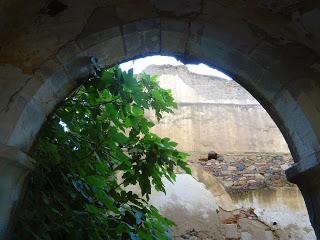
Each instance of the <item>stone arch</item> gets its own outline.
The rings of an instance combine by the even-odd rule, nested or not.
[[[4,163],[7,167],[0,170],[0,176],[6,181],[4,171],[17,175],[3,190],[10,195],[19,193],[26,171],[16,171],[17,168],[28,168],[29,158],[21,154],[28,151],[38,132],[48,116],[62,99],[93,71],[90,62],[91,57],[96,57],[102,66],[110,66],[116,63],[152,54],[172,55],[186,63],[202,62],[226,72],[249,91],[264,107],[274,120],[285,137],[296,164],[287,171],[288,178],[298,184],[305,198],[312,223],[318,237],[320,236],[320,213],[316,206],[320,199],[320,191],[315,184],[306,184],[312,177],[311,173],[317,173],[320,147],[320,87],[319,83],[320,74],[318,56],[312,50],[301,44],[293,42],[275,42],[273,38],[255,26],[241,23],[234,19],[222,25],[212,21],[205,14],[195,20],[186,18],[172,18],[168,13],[161,17],[143,18],[139,20],[121,24],[113,19],[101,23],[100,18],[108,9],[103,8],[95,11],[80,34],[57,51],[57,53],[35,69],[31,74],[20,71],[14,67],[10,66],[8,83],[23,78],[23,84],[10,95],[7,105],[1,110],[0,141],[3,145],[1,152],[5,156],[11,155],[11,160]],[[12,207],[18,199],[14,198],[9,209],[2,210],[1,229],[5,231]],[[10,200],[1,197],[0,204],[10,205]],[[238,41],[234,41],[234,36],[240,36]],[[25,165],[13,163],[12,159]]]
[[[183,21],[173,21],[155,18],[130,23],[123,27],[123,34],[117,25],[106,30],[94,33],[72,42],[67,45],[58,52],[55,58],[44,63],[40,67],[28,81],[25,88],[19,94],[20,100],[26,102],[21,108],[15,122],[10,118],[10,124],[14,126],[6,139],[1,139],[5,144],[19,148],[27,152],[42,124],[58,103],[66,97],[68,93],[92,72],[91,57],[97,58],[99,64],[103,67],[149,55],[158,54],[175,56],[185,63],[204,63],[222,70],[231,76],[251,93],[264,107],[272,117],[282,132],[287,142],[296,162],[314,157],[313,154],[319,151],[319,141],[314,124],[309,117],[311,108],[306,109],[307,99],[298,102],[297,97],[308,97],[299,95],[299,90],[306,96],[307,92],[291,86],[303,87],[302,81],[310,83],[320,75],[312,69],[316,57],[310,50],[302,46],[291,44],[277,47],[265,41],[260,42],[248,51],[237,50],[238,46],[231,45],[219,40],[215,33],[210,33],[210,26],[205,27],[198,22],[192,28],[191,33],[187,32],[187,23]],[[185,41],[182,47],[177,39]],[[166,25],[176,29],[165,28]],[[305,90],[315,90],[311,87]],[[277,53],[274,57],[271,53]],[[197,31],[201,28],[202,32]]]

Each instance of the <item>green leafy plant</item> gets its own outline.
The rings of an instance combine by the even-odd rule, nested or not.
[[[153,122],[144,116],[144,111],[148,109],[153,110],[159,121],[164,112],[171,113],[176,106],[170,91],[162,89],[155,77],[144,74],[134,77],[132,70],[123,73],[119,67],[115,67],[99,71],[81,86],[70,96],[66,99],[50,118],[42,131],[31,152],[32,157],[37,161],[37,168],[30,180],[30,184],[14,234],[15,239],[168,239],[168,230],[174,223],[162,216],[155,207],[147,202],[153,186],[158,191],[165,192],[163,181],[164,177],[173,182],[175,178],[175,167],[179,167],[188,173],[191,173],[185,161],[187,154],[176,150],[177,144],[169,139],[160,137],[150,132]],[[137,193],[130,190],[129,185],[139,186],[141,191]]]

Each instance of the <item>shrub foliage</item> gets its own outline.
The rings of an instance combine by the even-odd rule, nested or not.
[[[24,203],[14,234],[16,239],[168,239],[167,229],[175,223],[162,216],[157,209],[148,203],[149,195],[153,187],[158,191],[165,192],[163,179],[175,180],[175,167],[177,166],[190,173],[185,160],[187,154],[176,150],[177,144],[169,139],[160,137],[150,132],[153,122],[144,116],[144,112],[147,108],[153,111],[159,121],[162,117],[163,112],[171,113],[176,106],[170,91],[161,88],[155,76],[145,74],[134,76],[132,70],[123,73],[119,67],[115,67],[99,71],[81,86],[63,102],[50,118],[42,131],[31,152],[32,157],[37,161],[37,169],[32,175]],[[140,193],[131,191],[128,185],[135,185],[139,187]]]

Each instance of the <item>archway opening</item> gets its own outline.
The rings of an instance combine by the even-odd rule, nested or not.
[[[297,187],[287,181],[284,172],[288,168],[293,164],[292,157],[285,141],[276,125],[264,109],[248,92],[226,75],[202,64],[198,65],[185,65],[171,58],[156,56],[127,62],[122,65],[123,69],[134,68],[137,74],[144,70],[148,73],[157,75],[162,86],[172,90],[178,105],[178,109],[174,115],[168,115],[153,128],[156,133],[173,139],[180,144],[181,149],[190,153],[189,162],[193,168],[195,178],[215,195],[212,200],[221,211],[215,220],[220,219],[222,223],[227,225],[221,228],[217,221],[213,221],[204,228],[204,222],[201,215],[206,213],[205,200],[201,203],[201,196],[195,197],[188,191],[200,194],[201,190],[200,184],[197,190],[192,181],[184,178],[183,173],[176,186],[168,183],[169,197],[155,195],[152,201],[160,206],[165,213],[178,221],[180,225],[176,229],[176,236],[196,236],[198,240],[210,235],[210,229],[214,229],[211,234],[231,234],[235,238],[249,236],[259,239],[273,233],[281,238],[316,239],[314,235],[302,197]],[[212,150],[218,151],[217,158],[208,161],[208,153]],[[255,225],[253,218],[265,223],[260,226]],[[244,219],[249,216],[249,223],[243,220],[239,226],[239,217]],[[255,232],[249,228],[250,224],[255,227]],[[241,209],[251,209],[246,214]],[[259,227],[264,229],[259,233]]]
[[[3,194],[0,199],[1,210],[0,233],[2,237],[7,228],[7,223],[19,197],[25,176],[32,168],[32,160],[27,155],[32,144],[40,128],[54,108],[78,84],[78,80],[87,77],[91,70],[90,57],[97,57],[102,65],[109,66],[119,62],[150,54],[162,54],[178,56],[186,61],[203,62],[224,70],[258,99],[275,121],[287,141],[295,162],[293,166],[286,171],[290,181],[297,183],[304,196],[310,215],[310,219],[320,239],[320,215],[318,206],[320,197],[319,177],[320,127],[319,49],[318,45],[319,39],[318,23],[320,17],[318,5],[315,1],[287,1],[275,4],[269,1],[244,2],[196,1],[139,0],[139,5],[128,1],[80,1],[76,4],[62,0],[45,3],[37,1],[32,4],[15,1],[1,5],[3,14],[2,28],[6,34],[1,39],[1,64],[0,68],[1,76],[0,136],[1,148],[0,190]],[[19,14],[16,9],[22,9],[24,14]]]
[[[233,154],[230,155],[230,152],[229,153],[224,152],[224,150],[220,150],[224,148],[221,148],[222,146],[233,150],[231,152],[234,152],[236,150],[237,153],[237,147],[239,152],[239,149],[246,152],[241,144],[236,144],[232,136],[233,135],[231,132],[225,139],[222,139],[222,141],[225,142],[222,145],[220,141],[220,149],[218,146],[213,146],[214,142],[208,143],[203,143],[203,140],[208,139],[217,139],[217,137],[224,138],[222,137],[224,135],[220,133],[218,136],[211,136],[209,135],[205,136],[205,134],[208,134],[208,129],[215,129],[215,131],[211,131],[216,133],[224,130],[224,132],[228,132],[226,129],[223,129],[222,125],[214,127],[214,126],[207,125],[206,127],[205,123],[201,120],[201,117],[199,121],[195,121],[195,126],[193,126],[190,129],[193,129],[190,131],[196,131],[193,128],[195,128],[196,124],[198,127],[202,125],[203,129],[198,129],[198,132],[192,134],[193,138],[195,138],[195,135],[198,141],[196,143],[190,144],[195,146],[196,143],[200,143],[200,146],[203,145],[204,147],[202,150],[196,147],[193,147],[193,150],[198,150],[198,153],[195,154],[200,154],[193,159],[193,162],[195,160],[203,159],[203,155],[206,152],[208,153],[210,149],[213,148],[214,150],[218,151],[220,156],[219,156],[221,161],[221,156],[223,159],[225,158],[227,160],[229,157],[229,163],[226,164],[215,164],[216,162],[214,161],[206,161],[205,164],[199,164],[205,168],[209,169],[211,172],[214,171],[211,166],[219,165],[217,167],[222,169],[218,169],[220,171],[220,174],[222,171],[229,171],[228,174],[225,174],[225,179],[220,179],[222,182],[222,186],[226,187],[228,183],[226,183],[227,178],[230,178],[230,176],[235,175],[232,173],[232,171],[242,172],[242,177],[240,173],[240,176],[237,176],[238,179],[233,180],[232,186],[228,186],[232,188],[235,182],[239,181],[241,177],[245,179],[242,179],[242,182],[246,185],[247,183],[253,183],[253,181],[257,182],[258,178],[265,178],[264,176],[266,173],[258,169],[258,171],[252,173],[244,171],[245,168],[250,167],[242,163],[246,161],[242,159],[234,164],[230,169],[228,165],[230,164],[235,158],[242,158],[243,156],[240,154]],[[261,107],[254,99],[251,99],[245,96],[246,94],[249,94],[244,90],[239,91],[239,86],[232,82],[232,80],[221,73],[218,73],[220,76],[224,77],[224,81],[216,81],[212,84],[212,81],[210,82],[210,78],[208,82],[208,79],[205,79],[204,81],[207,81],[206,83],[201,86],[199,85],[197,90],[193,91],[194,89],[191,89],[192,91],[189,91],[190,88],[188,89],[185,85],[189,85],[184,82],[183,81],[181,86],[181,81],[175,86],[176,89],[181,89],[185,91],[182,94],[182,101],[180,102],[182,107],[189,106],[192,106],[189,104],[194,103],[195,105],[200,103],[207,105],[207,108],[209,105],[215,105],[215,109],[218,105],[237,105],[238,108],[240,106],[239,112],[236,114],[232,113],[229,117],[227,114],[224,119],[221,119],[219,121],[223,122],[223,120],[232,119],[230,116],[239,114],[241,115],[241,111],[246,108],[245,105],[250,105],[250,107],[254,107],[259,105]],[[283,139],[280,141],[280,144],[274,144],[271,139],[271,143],[268,145],[268,140],[265,141],[265,143],[258,143],[257,145],[256,142],[258,142],[258,138],[255,139],[254,138],[248,141],[248,149],[251,149],[249,152],[256,148],[259,149],[259,147],[271,148],[273,143],[275,146],[279,147],[278,145],[283,145],[282,150],[288,151],[287,147],[283,145],[284,141]],[[229,91],[234,91],[234,89],[238,89],[235,92],[239,91],[238,95],[236,94],[229,98],[224,96],[224,93],[221,94],[221,92],[218,94],[218,99],[217,96],[214,96],[213,98],[210,98],[210,91],[215,93],[218,93],[217,89],[211,89],[209,87],[212,87],[217,84],[219,87],[219,83],[225,89],[224,91],[229,88]],[[201,107],[198,109],[198,107],[192,110],[189,109],[189,112],[195,112],[200,109],[198,113],[196,113],[198,116],[205,115],[213,111],[217,117],[221,112],[210,109],[210,107],[207,109]],[[228,201],[239,200],[238,202],[235,203],[238,204],[237,206],[245,206],[247,208],[251,206],[252,203],[249,204],[244,201],[239,200],[239,196],[233,193],[233,195],[227,197]],[[183,72],[184,70],[181,70],[179,66],[176,66],[175,69],[169,69],[170,67],[167,69],[170,72],[171,71],[171,75],[177,75],[180,71]],[[289,167],[288,162],[286,162],[287,159],[281,159],[284,160],[284,162],[279,162],[280,158],[278,158],[278,167],[281,167],[280,165],[284,165],[280,163],[284,163],[286,166],[284,166],[283,169]],[[248,128],[243,134],[238,132],[234,135],[245,136],[246,132],[248,133],[251,126],[252,127],[252,124],[247,126]],[[151,73],[161,73],[161,69],[155,69],[150,68],[148,71]],[[275,225],[281,225],[281,219],[276,221],[272,219],[272,223],[280,223],[280,224],[272,224],[274,227]],[[165,126],[165,129],[167,129],[167,135],[168,133],[173,133],[174,130],[169,128],[168,130],[168,126]],[[260,160],[265,158],[257,155],[253,156],[254,159],[257,159],[258,156]],[[224,126],[229,126],[235,123],[227,123],[224,121]],[[199,91],[201,92],[201,87],[206,90],[206,92],[199,94]],[[206,69],[204,71],[213,71],[217,75],[217,71],[213,71],[212,69]],[[260,116],[257,114],[257,112],[253,111],[253,116]],[[210,117],[206,119],[208,122],[213,122]],[[275,124],[273,123],[268,127],[275,128]],[[252,195],[249,197],[259,199],[259,197]],[[257,127],[255,124],[254,127],[259,128],[259,121],[254,123],[258,123]],[[179,140],[176,139],[177,142],[183,142],[183,138]],[[280,156],[272,156],[270,159],[274,159]],[[185,148],[191,145],[188,143],[185,144]],[[238,141],[239,143],[244,143],[246,140]],[[244,186],[240,184],[240,188],[244,188],[248,186]],[[218,188],[221,185],[218,183],[215,188]],[[249,215],[245,215],[246,217],[252,217],[249,212]],[[230,227],[230,223],[226,223],[225,225]],[[201,140],[201,136],[203,133],[204,139]],[[239,119],[241,119],[243,123],[243,117],[240,116]],[[265,131],[265,128],[262,127],[260,130]],[[200,177],[204,174],[198,172]],[[248,198],[248,196],[242,196],[245,199]],[[188,109],[183,110],[184,112],[188,112]],[[192,151],[191,148],[189,152],[197,152],[197,151]],[[235,217],[234,215],[240,215],[237,213],[231,216]],[[265,114],[265,116],[268,116],[266,112],[262,113]],[[219,162],[216,156],[214,159]],[[164,79],[163,84],[166,85],[165,81]],[[189,84],[191,86],[192,85],[192,80],[190,84],[190,81]],[[182,134],[177,134],[177,136],[181,136]],[[179,93],[175,92],[178,97]],[[212,180],[210,184],[212,184],[212,181],[215,182],[215,180]],[[195,86],[192,86],[192,88],[197,88]],[[264,119],[264,117],[260,117],[260,119]],[[200,75],[194,78],[201,77]],[[233,117],[233,120],[238,120]],[[282,171],[282,178],[284,175]],[[281,136],[280,132],[277,133]],[[93,64],[97,64],[93,61]],[[231,142],[228,142],[228,140],[231,140]],[[223,207],[226,208],[223,206],[221,208],[224,210]],[[264,124],[261,125],[260,127],[263,126]],[[237,127],[232,127],[236,129]],[[248,213],[243,213],[243,214],[248,214]],[[238,232],[236,234],[241,234]],[[232,109],[231,112],[234,112]],[[245,126],[242,126],[244,129]],[[247,175],[245,178],[244,175]],[[231,233],[233,230],[230,230]],[[176,72],[174,74],[172,72]],[[241,110],[241,106],[243,109]],[[254,186],[254,184],[250,184]],[[224,191],[222,191],[224,195]],[[234,206],[234,210],[236,210]],[[263,207],[261,211],[263,211]],[[199,96],[197,96],[197,93]],[[175,136],[172,136],[174,138]],[[223,152],[223,154],[220,153]],[[252,157],[252,155],[249,158]],[[255,174],[252,176],[252,174]],[[258,205],[258,207],[261,207]],[[266,225],[268,227],[269,225]],[[269,229],[271,231],[271,228]]]
[[[291,181],[298,183],[307,204],[313,226],[317,229],[318,224],[316,203],[319,195],[316,184],[305,184],[314,177],[318,170],[319,135],[317,101],[317,94],[309,94],[310,86],[317,86],[316,81],[319,72],[312,70],[318,68],[312,64],[316,61],[316,56],[302,45],[291,43],[287,44],[283,47],[263,41],[253,45],[250,51],[241,51],[241,46],[236,44],[232,41],[226,41],[202,23],[194,22],[187,23],[184,19],[174,20],[166,18],[160,20],[151,18],[126,24],[121,32],[118,25],[103,29],[99,34],[88,31],[91,27],[86,27],[84,33],[74,42],[70,42],[58,50],[55,57],[34,68],[32,74],[7,66],[3,69],[9,72],[10,79],[24,79],[24,84],[17,89],[11,86],[11,82],[15,85],[17,81],[8,81],[8,98],[2,111],[1,140],[5,144],[4,149],[5,155],[13,151],[24,156],[23,171],[20,166],[17,174],[16,165],[5,162],[7,174],[3,174],[4,182],[9,180],[8,188],[20,193],[24,176],[32,167],[28,164],[32,161],[20,151],[28,152],[40,128],[48,115],[53,109],[73,88],[79,84],[78,80],[86,78],[93,68],[90,62],[92,56],[97,57],[103,66],[110,66],[117,62],[156,53],[165,54],[171,54],[177,56],[185,62],[201,62],[223,69],[250,92],[265,108],[274,120],[286,139],[296,164],[286,172]],[[2,232],[6,230],[8,220],[16,201],[8,197],[3,197],[3,204],[4,222],[1,226]],[[181,40],[184,44],[177,46],[177,39]],[[273,56],[274,51],[280,53]],[[96,36],[106,36],[101,38]]]

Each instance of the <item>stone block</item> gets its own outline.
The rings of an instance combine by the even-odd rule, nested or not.
[[[280,166],[282,171],[284,171],[288,169],[291,165],[292,164],[285,163]]]
[[[273,240],[274,239],[273,236],[273,232],[271,231],[265,231],[265,240]]]
[[[183,20],[178,20],[171,18],[162,18],[161,21],[161,52],[164,54],[182,54],[185,52],[188,39],[188,22]]]
[[[228,170],[231,171],[236,171],[238,169],[234,166],[228,166]]]
[[[252,165],[247,167],[247,171],[256,171],[256,166]]]
[[[82,51],[80,47],[79,47],[75,41],[72,41],[59,50],[59,51],[56,56],[56,57],[61,64],[63,64],[72,60],[75,56],[80,55]]]
[[[87,35],[77,39],[76,42],[81,49],[84,50],[85,50],[93,46],[101,43],[114,38],[121,36],[121,32],[120,27],[116,26],[118,27],[114,27],[102,30],[98,32],[93,33],[89,35]]]
[[[14,215],[18,205],[19,205],[19,199],[25,185],[25,180],[29,172],[33,169],[34,165],[34,161],[28,156],[24,153],[17,149],[13,147],[7,146],[1,144],[0,147],[0,207],[0,239],[6,239],[6,235],[12,226],[11,227],[10,217],[12,221],[13,220],[12,216]]]
[[[262,41],[264,42],[259,43],[257,47],[251,52],[250,57],[253,59],[266,69],[269,69],[270,67],[277,58],[278,61],[281,57],[281,49],[279,49],[279,47],[272,44],[266,41]]]
[[[243,163],[239,163],[235,165],[237,166],[236,167],[237,171],[241,171],[245,170],[246,167],[245,166]]]
[[[261,181],[265,180],[265,177],[263,175],[259,174],[256,174],[254,175],[256,180]]]
[[[226,224],[222,225],[224,226],[225,239],[237,239],[239,238],[239,234],[237,226],[237,224]]]
[[[168,0],[151,0],[154,5],[159,11],[168,12],[172,15],[179,16],[192,16],[196,14],[199,14],[201,10],[201,6],[202,2],[201,0],[178,0],[174,1]]]
[[[243,240],[252,240],[252,235],[250,233],[246,232],[241,232],[240,239]]]
[[[233,181],[223,181],[223,185],[227,188],[232,186],[233,185]]]
[[[84,56],[97,58],[99,66],[106,67],[111,66],[120,62],[124,60],[126,56],[125,55],[125,47],[124,45],[122,36],[118,36],[104,41],[102,41],[98,44],[94,45],[85,50],[84,55]]]
[[[50,112],[53,107],[54,107],[56,103],[63,100],[66,95],[68,94],[70,89],[74,86],[74,82],[69,79],[63,67],[55,61],[49,61],[45,63],[47,64],[42,65],[40,69],[35,73],[35,77],[40,79],[43,81],[37,92],[33,96],[33,100],[43,107],[43,110]],[[73,86],[68,87],[69,83]]]
[[[156,18],[154,19],[144,20],[127,24],[123,26],[123,36],[125,44],[126,54],[126,58],[133,58],[154,53],[159,53],[160,49],[160,19]]]
[[[30,148],[35,138],[45,119],[48,113],[44,109],[38,101],[30,100],[27,104],[20,116],[19,120],[16,124],[15,128],[7,142],[8,145],[13,146],[26,151]]]
[[[256,180],[251,180],[253,179],[249,180],[246,182],[247,185],[251,187],[256,187],[254,186],[258,183],[257,182]]]

